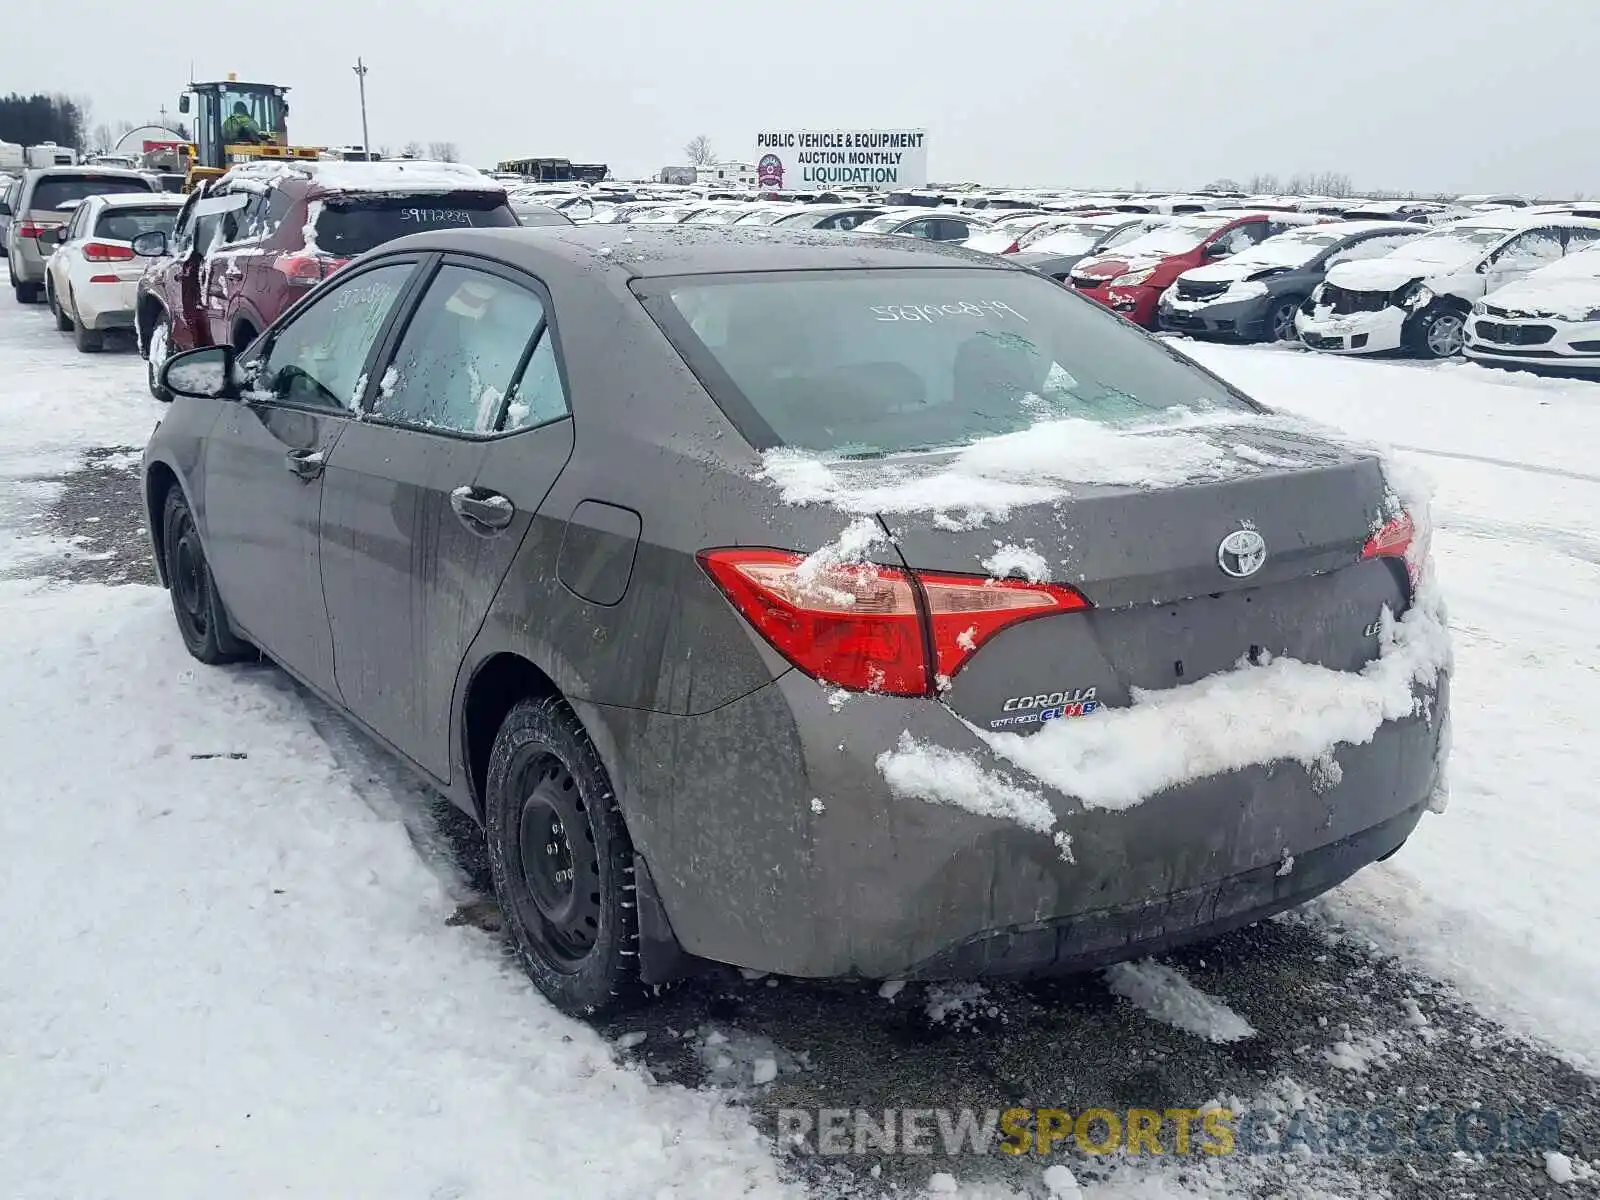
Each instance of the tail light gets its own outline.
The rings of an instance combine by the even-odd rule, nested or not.
[[[1420,552],[1426,548],[1415,545],[1417,538],[1413,518],[1407,513],[1402,513],[1387,522],[1365,542],[1362,551],[1362,559],[1389,558],[1399,558],[1405,562],[1411,581],[1415,584],[1420,566]]]
[[[1021,243],[1017,240],[1013,240],[1005,249],[1000,252],[1003,254],[1010,254],[1019,252]]]
[[[924,697],[937,691],[937,677],[952,677],[983,642],[1011,624],[1035,617],[1088,608],[1090,602],[1071,589],[1052,585],[992,580],[982,576],[920,573],[870,564],[845,564],[819,570],[807,569],[805,556],[782,550],[737,548],[702,551],[698,560],[741,615],[788,661],[818,680],[851,690]]]
[[[312,253],[297,253],[278,256],[273,263],[274,268],[286,277],[289,283],[299,286],[311,286],[332,274],[349,260]]]
[[[81,248],[85,260],[92,262],[131,261],[136,257],[134,251],[129,247],[97,242],[88,242]]]
[[[44,223],[38,223],[30,221],[23,221],[18,224],[17,231],[19,237],[36,239],[48,231],[58,227],[58,224]]]

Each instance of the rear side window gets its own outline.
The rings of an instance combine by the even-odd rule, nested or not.
[[[1026,428],[1041,419],[1076,418],[1111,423],[1157,419],[1175,407],[1253,411],[1247,402],[1117,318],[1039,276],[1013,271],[932,269],[808,272],[654,280],[638,286],[647,306],[719,405],[758,449],[780,444],[819,451],[869,455],[950,446]]]
[[[465,433],[491,433],[498,427],[527,352],[543,322],[543,304],[533,292],[502,278],[455,265],[446,265],[435,275],[399,343],[392,362],[380,380],[373,411],[378,416],[402,423]]]
[[[144,233],[161,232],[171,236],[179,209],[175,206],[144,208],[111,208],[103,210],[95,226],[95,236],[115,241],[130,241]]]
[[[314,224],[318,249],[338,257],[352,257],[409,234],[444,229],[517,226],[519,222],[504,196],[495,193],[465,192],[446,194],[399,196],[363,196],[355,194],[323,198]]]
[[[94,195],[110,194],[148,193],[155,190],[152,182],[125,177],[67,176],[48,176],[37,181],[28,203],[31,211],[49,211],[58,209],[61,205],[80,201]]]

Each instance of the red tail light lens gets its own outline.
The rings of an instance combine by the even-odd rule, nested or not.
[[[1416,537],[1416,532],[1413,520],[1409,514],[1402,513],[1387,522],[1365,542],[1362,551],[1362,559],[1385,558],[1398,558],[1405,561],[1410,578],[1415,584],[1420,564],[1412,550]]]
[[[273,266],[292,284],[300,286],[311,286],[332,274],[349,260],[310,253],[283,255],[274,260]]]
[[[851,564],[814,572],[804,570],[805,557],[779,550],[733,549],[701,552],[699,561],[737,609],[780,654],[814,678],[854,690],[918,696],[929,690],[925,642],[912,584],[904,572],[891,568]]]
[[[1000,252],[1003,254],[1010,254],[1019,252],[1020,248],[1020,242],[1014,239],[1005,249]]]
[[[1018,580],[997,580],[979,576],[935,574],[919,574],[931,620],[937,675],[952,678],[983,643],[1008,626],[1030,619],[1090,608],[1090,602],[1072,588],[1049,584],[1036,584]]]
[[[36,239],[50,230],[59,227],[54,224],[24,221],[19,223],[17,231],[19,237]]]
[[[133,250],[129,247],[96,242],[88,242],[83,247],[83,255],[86,260],[92,262],[131,261],[136,257]]]
[[[788,661],[818,680],[851,690],[906,696],[932,695],[939,676],[952,677],[983,642],[1016,621],[1089,607],[1089,602],[1070,588],[962,575],[918,574],[878,565],[848,564],[819,569],[807,568],[805,556],[782,550],[737,548],[702,551],[698,560],[743,617]],[[928,660],[928,643],[934,645],[933,671]]]

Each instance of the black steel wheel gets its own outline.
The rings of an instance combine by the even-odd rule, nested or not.
[[[564,1011],[584,1017],[619,1007],[638,998],[638,934],[634,892],[632,848],[605,769],[592,743],[569,706],[557,696],[525,699],[510,710],[494,742],[486,782],[486,821],[491,872],[497,896],[523,966],[540,990]]]
[[[175,486],[168,491],[163,510],[163,554],[169,591],[179,632],[192,656],[205,664],[216,665],[250,656],[250,648],[233,634],[212,576],[189,504],[179,488]]]

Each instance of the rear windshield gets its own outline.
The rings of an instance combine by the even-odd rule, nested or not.
[[[519,222],[506,199],[493,193],[469,193],[399,196],[346,196],[324,198],[314,227],[318,249],[339,257],[352,257],[409,234],[445,229],[517,226]]]
[[[144,233],[159,232],[171,235],[179,209],[176,205],[147,208],[119,208],[106,210],[99,216],[94,232],[97,237],[120,241],[130,241]]]
[[[136,178],[95,176],[50,176],[37,181],[29,206],[31,211],[57,210],[64,204],[71,204],[95,195],[112,194],[147,193],[156,190],[154,182]]]
[[[1247,402],[1120,319],[1048,280],[1021,271],[936,269],[805,272],[651,280],[636,285],[647,306],[719,405],[758,449],[783,444],[816,451],[869,455],[954,446],[1027,427],[1040,420],[1074,417],[1112,424],[1149,421],[1172,409],[1253,411]]]

